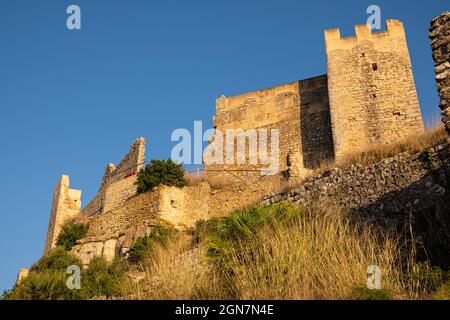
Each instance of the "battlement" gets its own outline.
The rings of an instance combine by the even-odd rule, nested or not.
[[[352,48],[365,41],[373,42],[375,46],[379,45],[379,49],[386,50],[399,50],[395,45],[404,41],[406,45],[406,38],[403,23],[398,20],[386,20],[386,31],[373,32],[368,24],[359,24],[354,26],[355,36],[347,37],[341,37],[340,28],[325,30],[324,33],[327,53],[329,51],[342,49],[347,50]],[[401,46],[403,50],[407,46]]]
[[[338,162],[347,154],[358,152],[363,150],[373,143],[390,143],[399,138],[403,138],[423,129],[422,119],[413,76],[411,63],[403,23],[397,20],[387,20],[387,30],[382,32],[373,32],[367,24],[355,26],[355,36],[342,38],[339,29],[325,30],[325,37],[327,61],[328,85],[333,135],[335,150],[335,158]]]

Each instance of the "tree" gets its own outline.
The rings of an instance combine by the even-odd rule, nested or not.
[[[184,172],[181,165],[175,163],[170,159],[166,160],[152,160],[151,163],[146,166],[145,169],[141,170],[138,175],[138,192],[141,193],[152,190],[153,188],[162,184],[169,186],[175,186],[180,188],[186,186],[187,182],[184,177]]]

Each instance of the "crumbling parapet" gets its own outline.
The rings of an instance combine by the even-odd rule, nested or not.
[[[109,211],[121,204],[131,197],[137,194],[137,173],[144,167],[145,139],[141,137],[135,140],[131,146],[129,151],[117,166],[111,163],[107,165],[98,191],[94,198],[84,207],[81,213],[86,216],[89,217]]]
[[[20,268],[18,274],[16,281],[16,286],[20,284],[23,280],[24,279],[29,275],[29,269],[24,268]]]
[[[435,62],[435,70],[437,87],[440,97],[440,107],[442,111],[443,122],[449,135],[450,133],[450,12],[446,11],[439,16],[432,20],[429,35],[431,42],[433,58]]]
[[[50,218],[46,240],[44,251],[44,255],[54,248],[56,244],[57,238],[62,229],[63,225],[71,219],[75,217],[80,211],[81,203],[81,191],[79,190],[69,188],[70,183],[69,176],[63,175],[60,180],[55,190],[52,204]]]

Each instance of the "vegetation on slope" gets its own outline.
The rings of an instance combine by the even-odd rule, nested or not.
[[[350,223],[339,210],[331,208],[327,211],[311,208],[300,208],[290,205],[282,204],[268,207],[257,207],[238,211],[225,218],[200,222],[192,233],[195,247],[180,238],[171,240],[165,248],[159,246],[145,262],[146,279],[129,290],[142,299],[371,299],[429,299],[443,282],[444,276],[440,269],[415,259],[415,245],[405,246],[403,240],[372,226]],[[374,291],[367,289],[367,267],[374,264],[381,268],[382,288]]]
[[[16,300],[71,300],[90,299],[96,297],[108,297],[119,296],[123,294],[123,289],[127,280],[125,274],[125,268],[122,261],[117,259],[111,264],[107,264],[106,260],[102,257],[97,257],[92,260],[85,270],[83,270],[81,261],[75,256],[67,251],[62,247],[57,247],[51,251],[45,256],[30,270],[30,274],[10,291],[4,293],[3,299]],[[76,266],[80,267],[81,275],[81,289],[69,289],[66,283],[68,279],[67,268],[70,266]]]
[[[413,136],[398,141],[398,142],[390,144],[377,144],[369,146],[366,150],[359,150],[356,152],[346,154],[341,165],[339,166],[346,166],[357,163],[364,165],[370,165],[379,162],[384,159],[396,156],[401,153],[406,153],[412,155],[424,152],[428,149],[447,142],[448,136],[442,124],[421,132],[419,132]]]
[[[412,233],[407,239],[363,223],[350,223],[341,210],[331,207],[327,209],[305,208],[282,204],[265,207],[259,206],[234,212],[230,216],[197,222],[197,226],[188,233],[174,233],[161,227],[136,242],[127,262],[122,256],[109,265],[103,258],[94,258],[86,269],[82,270],[82,288],[78,290],[68,290],[65,284],[67,278],[66,269],[70,264],[82,265],[76,257],[67,252],[84,235],[81,227],[68,226],[57,241],[61,246],[52,251],[32,268],[30,275],[10,291],[4,292],[2,299],[88,299],[100,297],[126,297],[148,299],[352,299],[375,300],[402,299],[450,299],[448,275],[430,263],[446,262],[450,236],[446,226],[435,226],[440,229],[430,231],[434,237],[421,238],[415,229],[407,226]],[[426,156],[426,149],[444,142],[446,138],[443,128],[436,128],[410,139],[391,145],[376,146],[362,153],[348,156],[345,165],[356,163],[370,164],[402,152],[413,154],[422,152]],[[169,160],[150,164],[139,174],[140,192],[147,191],[160,184],[182,186],[186,185],[181,168]],[[367,289],[367,268],[370,264],[381,267],[382,289],[374,290]],[[130,282],[125,273],[131,268],[127,264],[137,262],[146,275],[138,284]],[[158,172],[156,179],[150,178],[152,172]],[[442,218],[447,213],[435,212]]]
[[[163,228],[155,228],[155,232],[136,243],[134,250],[145,276],[139,283],[131,282],[125,274],[130,267],[122,256],[109,265],[103,258],[94,258],[87,268],[82,271],[80,290],[70,290],[65,286],[67,265],[81,265],[79,260],[61,247],[54,249],[33,267],[29,276],[10,292],[5,292],[4,299],[89,299],[99,297],[119,297],[145,299],[361,299],[368,300],[448,298],[448,284],[444,273],[426,261],[418,262],[416,254],[420,245],[367,224],[349,222],[346,215],[336,208],[323,209],[303,208],[287,204],[259,206],[234,212],[230,216],[197,222],[197,227],[189,233],[175,233]],[[367,267],[375,264],[381,268],[381,290],[367,290]]]
[[[88,230],[88,225],[83,223],[71,223],[66,225],[60,233],[57,239],[56,245],[64,248],[65,250],[70,251],[77,241],[83,238],[86,234]]]
[[[151,230],[150,234],[138,238],[135,242],[133,246],[130,251],[129,257],[131,262],[138,262],[142,260],[150,255],[154,246],[157,245],[165,246],[167,243],[169,237],[177,231],[174,229],[168,228],[163,226],[157,225]]]

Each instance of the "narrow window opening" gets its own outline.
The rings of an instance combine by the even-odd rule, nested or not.
[[[377,63],[373,63],[372,66],[373,71],[377,71],[378,69]]]

